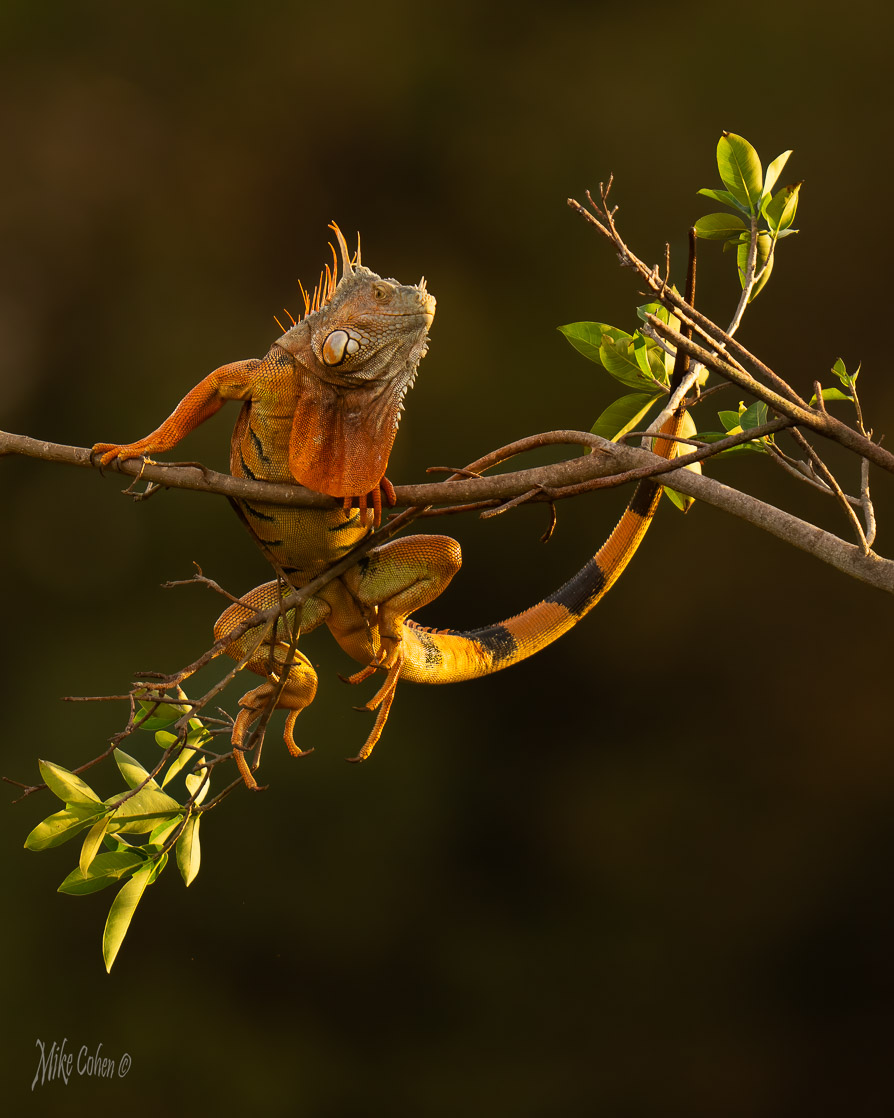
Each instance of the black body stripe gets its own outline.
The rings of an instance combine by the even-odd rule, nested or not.
[[[269,464],[271,459],[269,457],[264,451],[263,443],[258,435],[249,423],[248,430],[257,454],[262,461]]]
[[[263,545],[272,548],[282,546],[284,541],[282,539],[276,540],[268,540],[256,534],[257,540]]]
[[[605,573],[595,558],[591,558],[577,573],[560,588],[545,598],[545,602],[562,605],[575,615],[580,616],[588,609],[594,599],[601,591],[605,584]]]
[[[340,531],[355,524],[359,518],[359,509],[351,518],[339,525],[332,526],[327,529],[330,532],[335,532]]]
[[[241,501],[241,506],[255,518],[269,522],[275,522],[277,517],[262,512],[253,507],[247,501]]]
[[[514,656],[517,650],[517,641],[505,626],[501,624],[497,624],[469,632],[464,635],[481,645],[491,656],[495,665]]]
[[[245,461],[244,457],[240,450],[240,462],[245,476],[252,480],[258,480],[257,476],[252,471]]]

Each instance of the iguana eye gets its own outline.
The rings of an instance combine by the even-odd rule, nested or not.
[[[376,284],[373,290],[375,299],[381,302],[387,301],[391,297],[393,289],[389,286],[384,284]]]
[[[333,366],[342,362],[347,352],[355,352],[359,345],[343,330],[335,330],[327,336],[322,347],[322,360],[329,366]]]

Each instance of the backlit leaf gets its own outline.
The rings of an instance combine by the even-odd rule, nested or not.
[[[79,777],[61,766],[39,759],[39,769],[44,780],[50,789],[59,799],[68,804],[74,803],[95,804],[100,803],[100,799],[94,791]]]
[[[149,775],[148,771],[138,761],[121,750],[117,748],[114,751],[114,757],[119,769],[129,788],[134,789],[144,782]],[[158,783],[153,778],[145,787],[158,789]]]
[[[760,160],[753,146],[742,137],[732,133],[724,132],[718,143],[717,152],[717,164],[723,183],[735,198],[746,204],[750,213],[757,215],[763,186],[763,174]]]
[[[748,208],[746,204],[738,200],[731,192],[723,190],[718,190],[711,188],[702,188],[697,193],[708,197],[715,201],[731,206],[744,213],[748,213]]]
[[[108,816],[104,816],[93,824],[83,842],[79,860],[79,868],[82,874],[86,875],[100,848],[107,830],[109,821]]]
[[[199,872],[200,864],[199,826],[201,818],[201,814],[193,813],[189,818],[176,844],[176,854],[177,864],[186,886],[190,885]]]
[[[700,218],[696,222],[694,227],[697,235],[700,239],[726,240],[738,236],[747,231],[747,227],[742,219],[735,214],[713,213]]]
[[[656,401],[665,394],[634,393],[622,397],[616,400],[600,415],[591,429],[592,433],[612,441],[616,441],[630,430],[634,430]]]
[[[95,856],[86,874],[79,868],[72,871],[59,886],[58,891],[72,895],[83,895],[99,891],[127,876],[147,862],[138,852],[103,852]]]
[[[765,196],[771,193],[784,167],[792,153],[792,150],[788,150],[775,158],[770,164],[765,175],[763,185],[763,193]]]
[[[558,327],[559,331],[563,334],[576,350],[592,361],[602,365],[600,350],[605,335],[615,341],[632,338],[627,333],[602,323],[594,322],[578,322]]]
[[[112,904],[105,926],[103,938],[103,956],[107,972],[110,972],[138,904],[149,882],[149,877],[152,871],[151,866],[138,871],[121,889]]]
[[[59,846],[90,826],[107,811],[104,804],[94,805],[71,805],[45,819],[30,832],[25,841],[25,848],[34,851],[41,851]]]

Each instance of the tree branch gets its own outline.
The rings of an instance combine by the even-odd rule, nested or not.
[[[624,446],[587,433],[568,430],[541,433],[497,450],[471,466],[473,470],[546,445],[580,445],[594,452],[553,465],[480,478],[471,477],[395,488],[399,505],[411,506],[398,523],[388,521],[385,534],[369,536],[355,551],[320,578],[327,580],[352,564],[358,556],[390,536],[420,514],[419,506],[489,502],[498,503],[535,491],[529,499],[538,502],[573,496],[584,483],[598,483],[602,487],[623,484],[637,477],[662,475],[672,488],[736,516],[806,552],[854,578],[888,592],[894,592],[894,562],[874,555],[863,556],[861,549],[794,516],[716,481],[684,468],[686,461],[709,457],[727,446],[764,433],[761,427],[670,462],[641,448]],[[161,466],[146,465],[142,472],[165,485],[301,507],[334,508],[336,501],[296,486],[250,481],[193,466]],[[0,454],[21,454],[84,467],[91,466],[88,449],[67,447],[0,432]],[[284,603],[289,608],[317,589],[316,581]],[[140,463],[123,463],[118,472],[139,476]]]

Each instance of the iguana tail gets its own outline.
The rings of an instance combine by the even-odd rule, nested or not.
[[[447,684],[492,674],[535,654],[568,631],[601,600],[624,570],[645,536],[659,503],[662,486],[648,477],[640,482],[622,517],[599,551],[563,586],[527,610],[505,621],[467,632],[431,630],[410,620],[404,623],[403,640],[404,659],[400,673],[401,679],[432,684]],[[674,456],[677,443],[665,438],[656,440],[655,452],[669,458]],[[682,419],[674,418],[664,429],[664,434],[678,435]]]

